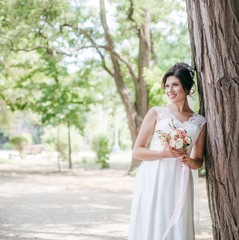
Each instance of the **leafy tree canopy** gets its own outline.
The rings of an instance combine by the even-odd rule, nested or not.
[[[43,122],[56,123],[63,121],[73,121],[72,124],[76,124],[77,117],[83,116],[83,112],[90,103],[105,101],[99,96],[115,96],[115,88],[110,80],[115,74],[109,52],[109,46],[106,41],[101,21],[99,4],[88,4],[92,1],[42,0],[2,0],[0,4],[1,13],[0,22],[0,38],[1,56],[0,60],[1,76],[1,95],[13,109],[31,109],[41,114]],[[144,76],[149,92],[149,105],[155,105],[163,101],[160,83],[163,73],[168,67],[178,61],[190,61],[190,49],[187,31],[184,2],[169,0],[134,1],[127,1],[111,0],[106,5],[106,14],[116,54],[119,60],[123,81],[129,91],[132,102],[136,99],[134,82],[131,76],[136,76],[138,71],[139,52],[138,48],[139,44],[138,31],[145,20],[145,11],[150,11],[151,56],[149,68],[144,70]],[[102,66],[108,75],[102,73]],[[74,74],[69,71],[74,67]]]

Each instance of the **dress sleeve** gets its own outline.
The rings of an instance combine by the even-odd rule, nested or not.
[[[157,113],[158,117],[158,119],[162,118],[162,116],[164,112],[164,108],[162,107],[157,106],[150,108],[152,109]]]
[[[196,119],[196,123],[201,130],[204,125],[205,123],[206,125],[206,121],[207,122],[205,117],[199,114],[198,114]]]

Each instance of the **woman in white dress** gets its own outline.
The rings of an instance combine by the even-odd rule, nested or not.
[[[137,172],[131,210],[129,236],[128,240],[195,240],[193,217],[193,182],[191,169],[200,169],[203,163],[203,156],[206,134],[206,121],[204,117],[192,111],[189,106],[187,98],[194,83],[194,74],[189,65],[185,63],[177,63],[167,71],[163,79],[162,84],[165,89],[169,101],[169,105],[162,107],[154,107],[149,110],[144,119],[133,149],[133,158],[143,160]],[[172,121],[176,128],[183,128],[192,139],[191,144],[186,149],[165,149],[156,132],[158,129],[168,133]]]

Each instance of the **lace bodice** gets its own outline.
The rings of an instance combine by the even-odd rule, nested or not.
[[[167,132],[171,129],[170,128],[169,124],[173,122],[174,126],[185,129],[190,137],[192,138],[192,142],[188,148],[187,152],[190,154],[191,150],[197,139],[203,126],[206,122],[206,119],[202,115],[195,113],[187,121],[183,122],[176,118],[175,115],[170,112],[169,108],[165,107],[153,107],[152,109],[156,111],[158,115],[158,118],[157,123],[155,127],[155,131],[160,130]],[[150,146],[150,149],[155,150],[161,150],[164,148],[163,147],[160,141],[156,132],[155,132],[152,138]]]

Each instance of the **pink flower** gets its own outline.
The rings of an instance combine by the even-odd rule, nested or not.
[[[192,140],[190,136],[188,136],[187,131],[182,128],[176,128],[172,121],[172,125],[168,125],[172,128],[166,133],[161,130],[156,131],[160,140],[164,145],[166,150],[173,148],[171,149],[176,149],[185,148],[191,144]]]

